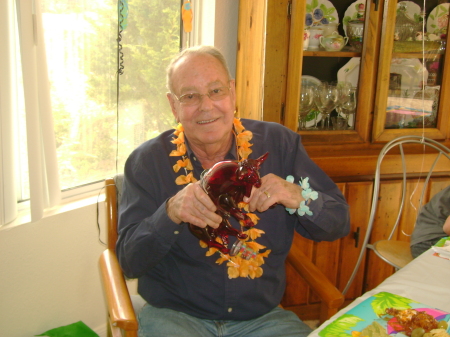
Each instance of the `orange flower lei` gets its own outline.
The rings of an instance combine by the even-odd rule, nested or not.
[[[241,257],[240,254],[233,256],[221,253],[217,248],[211,248],[206,252],[206,256],[211,256],[216,253],[222,255],[215,261],[220,265],[227,260],[228,272],[229,279],[240,277],[249,277],[253,279],[262,276],[264,270],[260,267],[264,264],[264,259],[270,254],[271,250],[266,250],[260,254],[259,251],[265,249],[266,247],[256,242],[256,239],[266,232],[254,227],[243,232],[247,235],[247,239],[243,240],[246,246],[255,253],[246,259]],[[177,137],[170,141],[178,147],[171,152],[169,156],[181,156],[182,158],[173,166],[173,170],[177,173],[183,167],[186,174],[178,176],[174,182],[178,185],[183,185],[196,182],[197,180],[193,175],[193,166],[186,154],[186,148],[184,136],[184,129],[182,125],[178,124],[173,134]],[[233,121],[236,139],[237,153],[240,161],[247,159],[252,152],[251,148],[252,144],[249,142],[253,135],[251,131],[245,130],[241,122],[237,117]],[[256,225],[259,219],[255,214],[248,212],[248,203],[241,202],[238,206],[246,211],[248,215]],[[200,247],[207,248],[207,244],[200,240]],[[222,243],[220,238],[215,238],[218,242]]]

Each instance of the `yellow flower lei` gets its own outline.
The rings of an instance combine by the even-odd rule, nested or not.
[[[270,254],[271,250],[266,250],[262,253],[258,252],[266,247],[257,243],[256,239],[266,232],[254,227],[243,232],[248,235],[244,245],[251,249],[256,253],[247,259],[242,258],[239,255],[233,256],[221,253],[217,248],[212,247],[206,252],[205,256],[210,256],[218,252],[221,256],[215,261],[220,265],[227,260],[228,272],[229,279],[240,277],[249,277],[253,279],[262,276],[263,270],[261,267],[264,262],[264,258]],[[177,174],[182,167],[186,174],[178,176],[174,182],[178,185],[183,185],[196,182],[197,180],[193,175],[193,166],[186,154],[186,148],[184,136],[184,129],[182,125],[178,124],[173,135],[177,136],[171,142],[177,146],[168,156],[182,156],[172,168]],[[240,161],[247,159],[252,152],[251,148],[252,144],[249,142],[253,136],[252,132],[245,129],[238,117],[233,120],[236,140],[237,152]],[[248,212],[248,203],[241,202],[238,206],[246,211],[248,215],[256,225],[259,219],[255,214]],[[207,244],[200,240],[200,247],[207,248]],[[222,243],[220,238],[216,238],[218,242]]]

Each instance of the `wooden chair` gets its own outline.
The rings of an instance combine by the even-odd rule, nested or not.
[[[106,195],[105,202],[107,218],[107,229],[108,233],[107,248],[102,254],[99,261],[108,310],[108,319],[110,330],[112,336],[137,336],[138,325],[133,307],[124,276],[118,262],[115,252],[115,246],[117,239],[117,207],[121,192],[121,188],[116,188],[116,186],[121,186],[123,175],[119,175],[113,178],[105,179],[105,185]],[[311,261],[301,250],[301,245],[294,240],[289,254],[287,259],[298,273],[303,277],[306,282],[321,300],[320,321],[324,321],[336,313],[340,308],[344,302],[344,296],[316,266]]]
[[[118,202],[120,199],[123,176],[118,174],[117,176],[105,180],[105,199],[106,217],[107,239],[107,248],[102,254],[99,260],[103,286],[106,298],[108,313],[108,320],[109,334],[114,337],[124,336],[131,337],[137,336],[138,324],[126,282],[118,261],[115,251],[116,243],[118,235],[117,230],[118,215],[117,210]]]
[[[424,203],[427,190],[428,184],[435,168],[441,158],[450,160],[450,149],[431,139],[419,136],[401,136],[387,143],[380,152],[377,162],[373,186],[372,204],[368,223],[366,233],[356,265],[346,286],[342,294],[346,294],[357,273],[359,267],[365,254],[366,248],[373,250],[377,256],[398,270],[413,260],[410,249],[410,241],[395,240],[394,235],[397,231],[402,216],[406,217],[405,211],[406,207],[407,194],[406,190],[408,181],[407,178],[407,157],[405,154],[405,146],[420,145],[422,152],[434,156],[426,172],[421,172],[420,168],[410,168],[410,171],[418,171],[423,176],[424,181],[420,191],[419,189],[420,196],[417,209],[417,215]],[[395,221],[387,239],[377,241],[372,244],[368,243],[371,236],[379,202],[383,196],[380,196],[381,170],[381,166],[386,155],[393,149],[398,149],[399,152],[398,163],[402,170],[401,183],[401,197],[398,209],[397,214],[392,214],[391,218],[395,217]],[[414,216],[414,224],[417,217],[418,216]]]

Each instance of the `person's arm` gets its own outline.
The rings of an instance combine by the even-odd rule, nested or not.
[[[221,217],[214,213],[216,207],[208,196],[197,183],[181,187],[175,185],[173,175],[166,172],[172,172],[170,163],[163,160],[160,152],[153,153],[147,150],[134,152],[125,164],[123,189],[119,211],[119,236],[116,248],[118,258],[125,275],[132,278],[139,277],[159,263],[166,255],[186,228],[187,222],[200,227],[210,226],[216,229],[221,221]],[[152,157],[159,157],[159,160],[153,160]]]
[[[443,231],[448,235],[450,236],[450,216],[448,216],[445,222],[443,227]]]
[[[278,142],[284,144],[285,151],[279,151],[283,155],[272,160],[280,162],[281,166],[280,172],[286,172],[286,177],[269,174],[262,177],[262,186],[258,189],[254,188],[249,199],[249,210],[265,211],[276,202],[295,212],[292,216],[298,216],[297,231],[307,238],[317,241],[332,241],[347,235],[350,229],[349,216],[349,207],[344,197],[337,186],[308,156],[297,134],[288,133]],[[299,180],[307,181],[312,191],[317,192],[315,200],[308,198],[305,203],[311,215],[307,214],[300,215],[297,211],[301,202],[306,200],[302,193],[303,189],[299,185]],[[293,183],[286,181],[287,175],[292,175],[294,179]],[[278,155],[278,153],[273,153],[268,156]]]
[[[119,210],[119,231],[118,240],[116,246],[116,252],[122,269],[127,277],[136,278],[142,275],[149,269],[156,265],[165,256],[177,239],[180,232],[186,230],[185,226],[179,225],[170,219],[166,211],[166,200],[159,200],[155,192],[155,187],[151,181],[144,181],[137,179],[130,170],[126,166],[124,176],[123,190]]]
[[[340,192],[337,188],[327,192],[317,191],[317,198],[305,200],[302,194],[303,189],[297,184],[288,182],[281,178],[272,174],[268,174],[262,178],[262,184],[259,189],[254,188],[250,197],[249,210],[252,211],[256,209],[260,212],[264,212],[275,203],[280,204],[291,210],[293,216],[297,216],[299,223],[297,227],[297,231],[304,236],[315,241],[332,241],[347,235],[350,227],[349,220],[348,205]],[[298,214],[298,209],[302,201],[306,201],[301,210],[302,215]]]

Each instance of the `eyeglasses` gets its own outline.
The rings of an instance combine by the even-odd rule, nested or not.
[[[230,88],[228,87],[220,87],[209,91],[209,92],[205,94],[193,93],[188,93],[178,97],[174,94],[173,94],[181,104],[188,106],[198,105],[201,101],[203,96],[208,96],[211,100],[215,101],[219,101],[223,99],[227,96],[228,96],[230,92]]]

